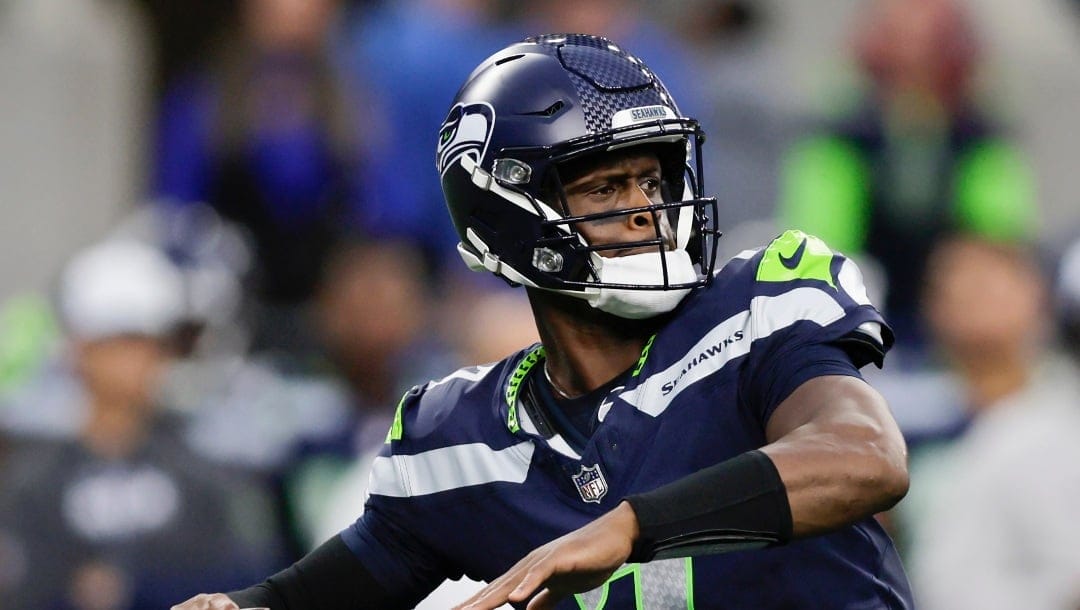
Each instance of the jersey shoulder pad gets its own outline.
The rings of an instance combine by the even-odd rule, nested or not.
[[[787,230],[775,239],[764,249],[757,265],[755,279],[760,282],[787,282],[797,280],[819,280],[835,288],[836,284],[831,269],[835,254],[821,239],[798,230]]]
[[[754,270],[755,294],[777,294],[796,288],[805,286],[823,289],[845,306],[872,305],[861,271],[855,262],[839,252],[833,250],[820,238],[796,229],[789,229],[774,239],[752,259]]]

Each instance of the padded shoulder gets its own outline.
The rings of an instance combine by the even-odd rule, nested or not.
[[[835,288],[831,267],[835,254],[821,239],[798,230],[787,230],[771,242],[764,251],[757,268],[756,279],[762,282],[783,282],[802,279],[807,280],[820,280]]]

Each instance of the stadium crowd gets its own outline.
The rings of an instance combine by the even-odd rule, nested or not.
[[[495,49],[538,32],[583,31],[628,41],[707,130],[704,185],[719,199],[723,257],[763,243],[786,228],[804,229],[860,262],[873,298],[897,330],[897,346],[871,380],[888,399],[910,447],[911,492],[898,507],[880,517],[898,541],[920,608],[1080,609],[1080,267],[1080,117],[1074,110],[1080,95],[1080,4],[1063,0],[1012,4],[993,0],[891,0],[796,3],[715,0],[511,2],[507,0],[246,0],[173,3],[165,0],[12,0],[0,6],[0,220],[6,260],[0,264],[0,607],[117,610],[166,607],[199,591],[239,589],[288,564],[354,520],[363,508],[367,470],[405,390],[464,365],[494,361],[537,340],[525,295],[461,265],[433,163],[436,132],[465,73]],[[437,609],[468,596],[458,590],[426,602]]]

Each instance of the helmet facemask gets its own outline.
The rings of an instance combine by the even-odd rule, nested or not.
[[[716,259],[715,239],[719,237],[715,199],[702,197],[700,154],[687,154],[693,140],[693,149],[700,149],[700,132],[694,122],[691,135],[670,132],[671,125],[657,126],[661,136],[641,132],[641,125],[633,127],[640,135],[615,143],[614,139],[621,135],[615,130],[591,145],[581,141],[567,142],[567,152],[554,155],[552,150],[535,151],[522,148],[500,151],[496,164],[505,176],[494,179],[514,195],[515,206],[527,200],[532,214],[538,218],[541,236],[533,241],[528,270],[518,269],[523,274],[539,276],[540,281],[519,283],[574,293],[604,288],[636,290],[667,290],[697,288],[710,282]],[[637,152],[644,149],[655,153],[660,162],[662,201],[646,205],[582,215],[571,214],[564,186],[575,172],[570,168],[595,166],[624,150]],[[600,270],[611,251],[624,249],[649,250],[657,253],[661,282],[602,282]],[[618,220],[641,214],[651,215],[655,231],[650,239],[629,242],[591,244],[578,228],[581,224]],[[674,281],[666,263],[672,250],[686,251],[697,271],[693,280]],[[533,190],[505,183],[509,167],[524,167],[529,172],[544,172],[539,189]],[[680,119],[673,122],[683,129],[688,121]],[[697,166],[692,168],[686,159],[693,159]],[[687,198],[674,198],[676,191]]]

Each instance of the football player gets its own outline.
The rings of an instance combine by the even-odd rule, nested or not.
[[[811,236],[792,229],[714,270],[719,213],[700,183],[702,128],[681,112],[659,79],[637,58],[609,40],[589,35],[548,35],[511,45],[486,60],[468,77],[438,135],[436,162],[465,263],[527,289],[542,342],[494,364],[466,368],[410,391],[401,400],[382,453],[374,462],[366,511],[357,522],[288,569],[245,591],[192,598],[177,609],[233,608],[240,605],[280,608],[409,608],[445,579],[469,576],[491,583],[461,607],[489,609],[508,603],[529,608],[911,608],[909,587],[893,545],[872,515],[893,505],[907,492],[906,448],[885,402],[859,375],[860,366],[881,362],[892,341],[891,331],[867,298],[856,264]]]

